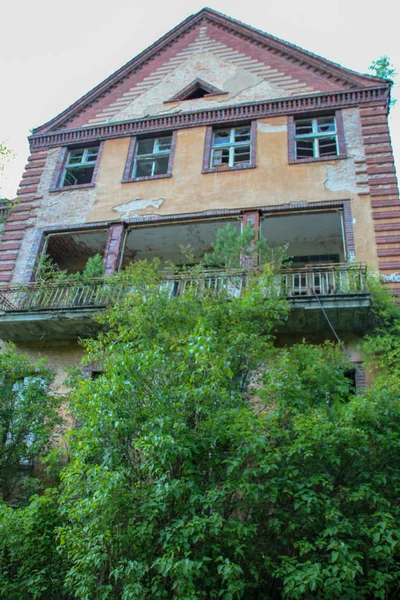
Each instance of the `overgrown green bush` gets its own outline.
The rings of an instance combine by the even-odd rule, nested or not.
[[[354,395],[344,374],[350,365],[341,349],[333,344],[311,346],[305,342],[288,348],[275,348],[275,327],[287,317],[287,301],[274,294],[273,271],[267,264],[259,278],[251,279],[243,295],[233,298],[226,292],[188,289],[184,295],[172,299],[159,290],[159,273],[157,264],[137,263],[128,274],[133,293],[102,318],[107,327],[98,339],[86,342],[87,362],[95,361],[104,374],[94,380],[77,379],[70,397],[71,409],[80,424],[70,438],[71,459],[64,469],[59,490],[33,497],[29,506],[13,512],[4,508],[2,515],[0,598],[59,598],[141,600],[175,599],[184,600],[347,599],[396,598],[400,576],[399,538],[400,534],[400,429],[399,358],[395,339],[400,320],[399,309],[373,286],[376,331],[366,340],[366,353],[376,372],[376,383],[364,394]],[[27,549],[37,547],[36,563]]]

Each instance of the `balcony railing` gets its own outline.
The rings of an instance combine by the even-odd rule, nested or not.
[[[87,282],[67,281],[59,281],[11,286],[0,288],[0,313],[95,308],[104,308],[120,301],[137,288],[124,278],[114,278],[94,279]],[[337,265],[321,265],[303,268],[288,268],[276,273],[273,285],[275,293],[291,298],[363,294],[368,293],[366,281],[366,267],[362,265],[335,264]],[[206,270],[199,275],[195,275],[185,272],[178,274],[164,274],[160,286],[171,298],[182,295],[186,289],[211,290],[216,292],[224,290],[232,297],[239,297],[251,277],[256,275],[257,271],[246,271],[242,270]]]

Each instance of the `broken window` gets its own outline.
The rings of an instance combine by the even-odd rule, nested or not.
[[[334,156],[338,156],[338,146],[336,120],[334,116],[326,116],[317,118],[297,120],[295,122],[295,143],[296,159],[315,158]]]
[[[151,177],[168,173],[168,169],[172,144],[172,135],[164,137],[142,139],[137,142],[136,151],[132,174],[132,178]]]
[[[70,150],[68,153],[64,170],[62,175],[60,187],[66,187],[92,183],[93,175],[99,152],[99,146],[94,146],[87,148],[82,148]]]
[[[250,165],[251,159],[251,126],[245,126],[213,131],[210,167],[213,168],[226,167],[230,168],[241,165]]]

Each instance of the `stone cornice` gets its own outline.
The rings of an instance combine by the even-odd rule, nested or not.
[[[304,96],[289,97],[264,101],[172,114],[165,114],[127,121],[103,124],[40,134],[35,134],[29,137],[30,149],[34,151],[43,148],[59,146],[66,146],[161,131],[168,131],[207,125],[247,122],[256,119],[269,116],[312,113],[374,103],[386,104],[391,90],[388,83],[377,87],[342,91],[331,93],[321,93]]]

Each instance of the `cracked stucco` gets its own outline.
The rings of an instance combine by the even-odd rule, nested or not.
[[[164,201],[164,198],[150,199],[146,199],[137,198],[137,199],[114,206],[113,210],[119,213],[121,219],[133,218],[140,215],[135,211],[142,211],[149,207],[158,208],[161,206]]]
[[[287,91],[265,81],[262,77],[209,53],[201,53],[192,57],[166,76],[158,83],[132,101],[127,107],[113,115],[109,120],[111,122],[157,114],[167,114],[177,112],[195,110],[201,108],[210,108],[231,102],[234,97],[236,102],[240,102],[287,96]],[[226,94],[212,96],[199,99],[163,104],[197,78],[203,79]]]
[[[336,161],[326,165],[326,179],[324,183],[326,189],[332,191],[337,191],[346,190],[357,195],[360,191],[368,191],[368,186],[366,181],[365,183],[356,180],[356,169],[354,161],[358,161],[365,160],[362,137],[361,136],[361,124],[358,109],[343,109],[342,114],[346,145],[347,158]]]

